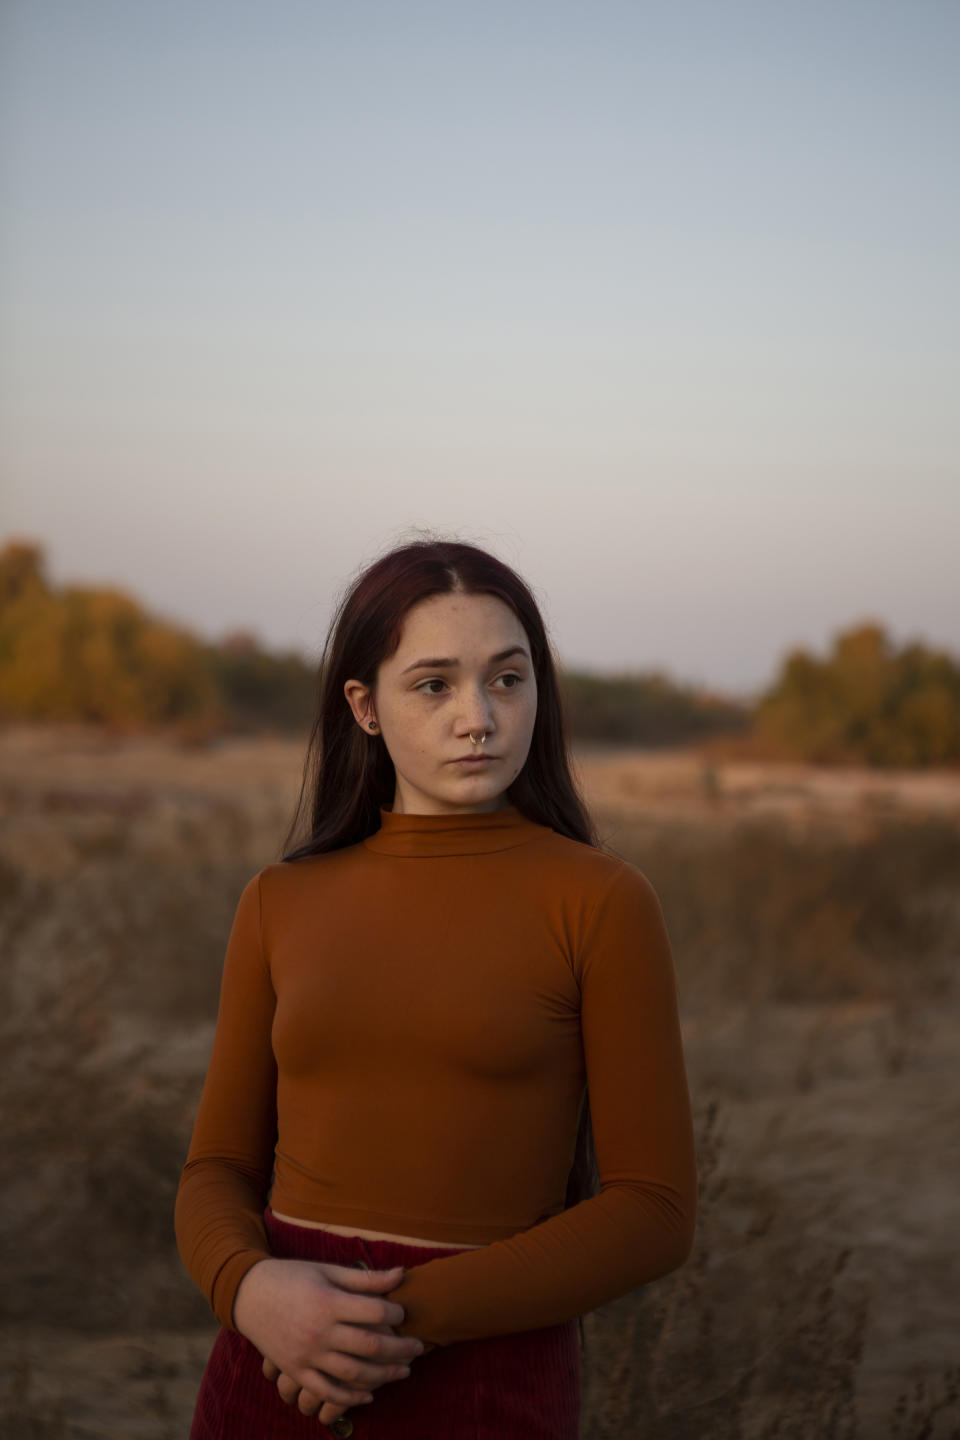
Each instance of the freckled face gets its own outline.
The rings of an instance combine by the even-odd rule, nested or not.
[[[492,595],[452,593],[428,597],[408,610],[398,650],[379,667],[373,698],[376,717],[398,777],[394,808],[397,813],[435,813],[496,810],[509,803],[504,793],[522,769],[529,751],[537,709],[537,692],[528,636],[511,608]],[[484,755],[480,765],[455,763],[466,756]],[[470,733],[478,739],[486,731],[484,745],[471,744]]]

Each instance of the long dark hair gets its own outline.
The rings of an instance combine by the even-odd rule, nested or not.
[[[340,599],[331,622],[320,659],[317,708],[307,748],[299,797],[283,846],[282,861],[290,862],[358,843],[380,828],[379,806],[393,804],[396,783],[394,767],[381,735],[367,735],[357,724],[343,692],[346,680],[356,679],[373,688],[380,664],[397,651],[407,610],[429,596],[457,592],[494,595],[510,607],[527,633],[537,687],[537,709],[530,748],[524,767],[506,792],[508,801],[529,819],[588,845],[599,846],[596,831],[571,772],[561,699],[552,649],[540,610],[529,587],[512,568],[485,550],[465,542],[425,538],[394,548],[363,570]],[[588,1094],[585,1088],[573,1163],[566,1188],[565,1209],[599,1192],[599,1185]],[[309,797],[309,835],[290,849],[300,830]]]

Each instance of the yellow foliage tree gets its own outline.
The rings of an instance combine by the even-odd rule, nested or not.
[[[872,620],[836,635],[831,656],[821,661],[800,648],[789,652],[779,677],[758,702],[754,718],[754,733],[767,753],[824,763],[865,763],[878,766],[924,766],[960,762],[960,666],[949,656],[913,642],[897,654],[884,628]]]
[[[139,729],[160,725],[188,727],[195,733],[222,727],[225,713],[209,649],[186,631],[151,617],[130,597],[117,589],[69,586],[58,592],[46,580],[42,549],[31,542],[12,540],[0,550],[0,717],[11,719],[96,721],[121,729]]]

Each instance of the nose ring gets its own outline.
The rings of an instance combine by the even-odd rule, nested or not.
[[[485,744],[486,736],[486,732],[484,731],[480,740],[478,741],[474,736],[472,732],[470,732],[470,737],[471,743],[475,745],[479,743],[481,746]]]

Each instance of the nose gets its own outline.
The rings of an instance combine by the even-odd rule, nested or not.
[[[477,734],[493,731],[492,708],[489,700],[483,691],[473,691],[464,701],[460,716],[460,731],[465,736],[470,733]]]

